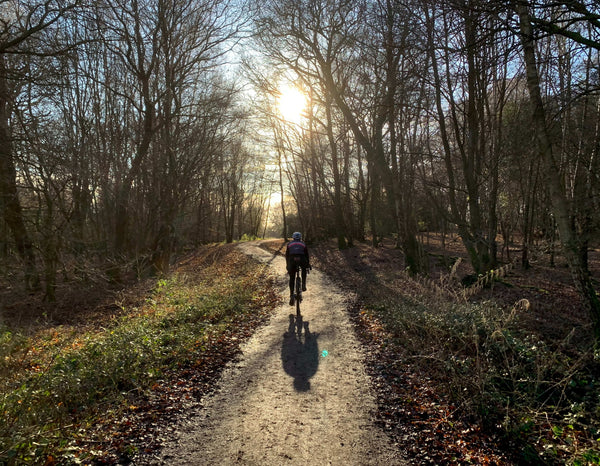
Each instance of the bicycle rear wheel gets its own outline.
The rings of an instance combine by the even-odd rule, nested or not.
[[[295,287],[295,294],[296,308],[296,312],[297,316],[301,316],[300,309],[300,303],[302,299],[302,295],[301,280],[299,273],[298,272],[296,276]]]

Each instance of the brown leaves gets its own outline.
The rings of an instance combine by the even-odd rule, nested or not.
[[[267,317],[280,298],[271,278],[265,275],[264,267],[252,261],[231,245],[201,249],[190,255],[176,271],[177,276],[170,280],[161,280],[143,293],[136,294],[135,307],[123,303],[121,312],[129,318],[113,320],[110,314],[92,322],[83,334],[51,325],[32,339],[25,351],[16,351],[5,361],[13,371],[18,364],[26,375],[58,374],[55,379],[73,381],[67,385],[81,395],[68,410],[51,395],[59,392],[46,387],[40,398],[50,412],[38,429],[44,437],[43,448],[35,448],[36,463],[92,462],[96,464],[124,464],[141,455],[147,455],[161,445],[165,435],[185,413],[188,406],[199,403],[202,397],[212,391],[223,367],[239,353],[239,346]],[[23,443],[15,446],[14,455],[30,455]],[[52,372],[49,368],[50,361],[57,366],[56,353],[64,365]],[[37,445],[37,436],[30,444]],[[57,418],[57,408],[63,417]]]
[[[510,464],[509,460],[501,451],[500,440],[483,432],[478,425],[469,423],[459,417],[457,408],[442,396],[432,380],[423,374],[413,372],[413,368],[401,359],[399,349],[388,343],[382,351],[375,337],[365,342],[374,350],[368,354],[368,368],[374,380],[378,401],[377,423],[390,435],[398,447],[403,450],[412,464],[470,464],[493,465]]]
[[[239,354],[239,346],[266,317],[261,313],[255,313],[235,320],[222,332],[215,331],[202,345],[202,350],[189,365],[175,368],[151,386],[150,392],[142,395],[131,396],[126,406],[122,407],[119,412],[105,417],[99,416],[91,436],[81,437],[77,443],[80,457],[92,457],[97,464],[127,463],[139,455],[148,455],[160,447],[166,436],[175,429],[176,421],[185,415],[187,407],[191,404],[199,403],[202,398],[214,390],[217,381],[225,365]]]

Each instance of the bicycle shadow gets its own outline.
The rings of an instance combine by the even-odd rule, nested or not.
[[[291,313],[289,317],[290,320],[288,330],[284,333],[281,354],[281,358],[283,367],[286,373],[294,378],[293,384],[296,391],[301,392],[305,392],[310,390],[310,383],[309,379],[317,372],[319,363],[318,334],[311,333],[309,329],[309,321],[304,322],[302,316],[297,316]]]

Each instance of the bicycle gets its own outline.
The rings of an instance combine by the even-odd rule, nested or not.
[[[296,307],[296,314],[299,318],[301,315],[300,308],[300,304],[302,300],[302,286],[301,271],[302,267],[297,264],[295,275],[295,284],[294,299]],[[310,271],[310,267],[306,267],[307,275]]]

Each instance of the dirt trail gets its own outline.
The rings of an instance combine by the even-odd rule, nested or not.
[[[372,418],[375,402],[362,361],[362,353],[344,309],[344,297],[327,278],[316,270],[308,276],[308,287],[302,306],[302,322],[296,321],[294,309],[286,303],[278,309],[268,325],[262,328],[242,347],[243,355],[225,369],[217,391],[189,409],[189,414],[176,429],[176,439],[168,442],[155,464],[225,465],[230,464],[261,465],[301,464],[322,465],[392,465],[404,463],[385,435],[373,425]],[[288,297],[284,260],[261,249],[254,243],[241,243],[243,251],[268,264],[275,276],[280,276],[281,291]]]

